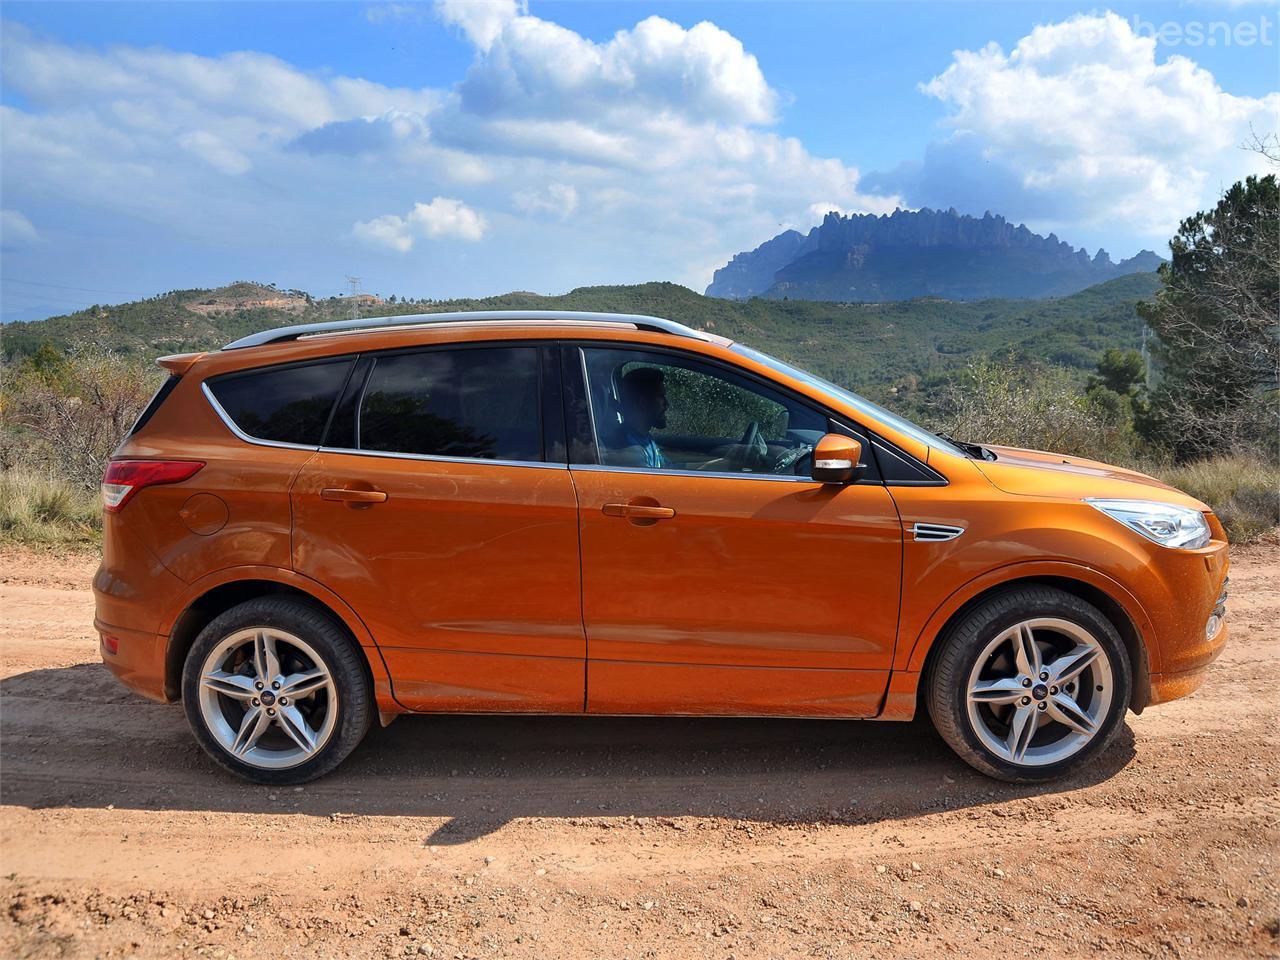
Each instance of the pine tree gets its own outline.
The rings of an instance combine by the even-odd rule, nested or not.
[[[1277,389],[1280,372],[1280,187],[1274,174],[1259,178],[1251,176],[1228,189],[1214,209],[1185,219],[1170,244],[1173,259],[1159,270],[1164,286],[1153,302],[1139,304],[1139,312],[1158,339],[1154,351],[1160,372],[1142,428],[1150,439],[1170,449],[1179,461],[1233,451],[1257,452],[1271,460],[1280,459],[1280,394]]]

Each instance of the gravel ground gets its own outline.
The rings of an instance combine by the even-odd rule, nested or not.
[[[98,663],[88,582],[94,559],[0,551],[0,896],[0,955],[8,957],[406,957],[482,958],[1015,957],[1263,957],[1280,955],[1277,858],[1280,853],[1280,697],[1280,551],[1274,543],[1233,551],[1231,642],[1205,687],[1191,698],[1131,717],[1116,745],[1082,778],[1039,788],[1011,787],[985,779],[959,763],[925,723],[599,718],[404,718],[374,733],[335,775],[304,788],[253,788],[219,773],[191,741],[180,707],[151,704],[122,690]]]

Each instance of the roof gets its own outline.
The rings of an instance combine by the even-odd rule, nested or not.
[[[225,345],[222,350],[232,350],[292,340],[310,336],[350,333],[389,327],[406,327],[435,324],[506,323],[560,323],[625,324],[640,330],[665,333],[710,342],[723,342],[721,338],[667,319],[640,315],[567,311],[473,311],[467,312],[439,313],[362,318],[285,326],[248,335]]]

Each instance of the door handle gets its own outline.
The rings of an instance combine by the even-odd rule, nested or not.
[[[674,518],[676,511],[672,508],[655,505],[628,503],[607,503],[603,505],[602,512],[607,516],[624,518],[632,520],[654,520]]]
[[[378,490],[372,490],[340,488],[323,488],[321,492],[321,499],[328,501],[343,502],[353,505],[370,505],[384,502],[389,498],[385,492]]]

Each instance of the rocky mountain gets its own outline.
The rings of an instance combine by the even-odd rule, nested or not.
[[[853,302],[883,302],[928,297],[956,300],[995,298],[1040,299],[1067,295],[1127,274],[1155,271],[1162,260],[1149,250],[1117,263],[1102,249],[1092,257],[1051,234],[1046,238],[989,212],[981,218],[925,208],[918,211],[897,210],[889,215],[841,215],[829,212],[821,224],[804,235],[791,229],[748,252],[741,253],[716,272],[706,295],[730,299],[766,298]]]

